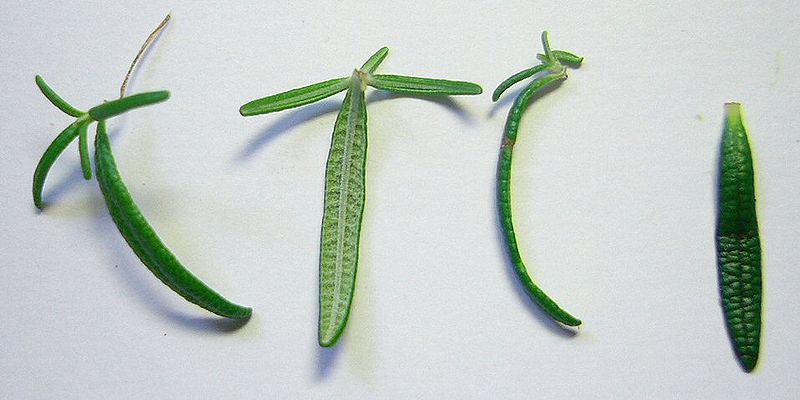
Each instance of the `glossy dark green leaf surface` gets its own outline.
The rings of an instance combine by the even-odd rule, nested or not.
[[[40,90],[51,103],[65,113],[76,118],[83,116],[84,112],[74,107],[61,98],[54,90],[50,88],[40,75],[36,75],[35,81]]]
[[[37,208],[42,209],[44,205],[42,198],[42,193],[44,184],[49,171],[55,161],[72,141],[78,136],[79,132],[78,127],[82,123],[80,120],[74,122],[64,130],[53,140],[40,159],[35,170],[33,178],[33,186],[32,190],[34,203]]]
[[[726,121],[722,139],[719,178],[717,236],[717,245],[720,288],[723,308],[730,337],[737,356],[743,368],[747,371],[752,371],[758,360],[760,347],[762,290],[761,249],[756,209],[753,161],[746,130],[741,118],[741,105],[729,102],[726,106]]]
[[[99,121],[104,120],[121,114],[136,108],[147,106],[167,100],[170,95],[168,91],[157,91],[151,92],[140,93],[103,103],[90,109],[88,113],[94,121]]]
[[[152,273],[166,285],[187,300],[213,313],[224,317],[240,319],[251,316],[251,308],[232,303],[214,291],[197,278],[182,265],[156,234],[132,199],[118,172],[111,150],[104,122],[99,121],[95,142],[95,161],[97,180],[112,218],[120,232],[136,255]]]

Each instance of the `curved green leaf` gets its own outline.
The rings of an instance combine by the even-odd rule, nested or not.
[[[331,96],[347,89],[349,84],[349,78],[338,78],[321,82],[251,101],[241,106],[239,111],[242,116],[248,116],[264,114],[309,104]]]
[[[35,81],[40,90],[51,103],[63,112],[74,117],[81,117],[84,113],[83,111],[79,110],[61,98],[53,89],[48,86],[41,76],[37,75],[35,77]]]
[[[513,150],[522,116],[529,103],[536,93],[548,86],[567,77],[563,73],[554,75],[548,75],[532,82],[517,98],[511,108],[506,122],[505,131],[498,164],[498,184],[497,188],[498,204],[502,228],[506,246],[517,276],[529,297],[535,302],[553,319],[567,326],[580,326],[581,321],[562,309],[533,282],[521,257],[513,224],[511,202],[511,170]]]
[[[548,65],[540,64],[528,69],[519,72],[513,75],[505,80],[497,87],[493,93],[492,97],[492,101],[497,101],[502,94],[506,90],[518,82],[522,80],[530,77],[548,68]]]
[[[335,125],[326,167],[325,184],[325,201],[321,237],[320,264],[320,279],[319,344],[324,347],[333,346],[341,335],[347,322],[353,297],[358,260],[359,241],[365,196],[365,169],[367,145],[367,123],[366,104],[362,84],[355,72],[351,84],[338,115]]]
[[[171,94],[167,91],[157,91],[141,93],[106,102],[90,109],[88,113],[94,121],[98,121],[105,120],[133,109],[161,102],[167,100]]]
[[[50,169],[55,161],[70,143],[75,139],[79,132],[78,126],[85,122],[79,119],[72,123],[57,136],[51,143],[45,151],[36,167],[33,178],[33,186],[32,191],[34,204],[38,209],[42,209],[44,205],[42,198],[42,192],[45,180]]]
[[[163,243],[148,223],[134,202],[121,179],[114,160],[105,128],[105,121],[99,121],[95,141],[95,163],[97,180],[112,218],[120,232],[136,255],[152,273],[166,285],[187,300],[213,313],[224,317],[240,319],[250,317],[252,309],[232,303],[211,289],[183,266]]]
[[[420,95],[476,95],[482,93],[482,89],[479,85],[469,82],[406,76],[394,75],[379,75],[369,75],[367,84],[378,89],[391,91],[398,93]]]
[[[84,179],[90,180],[92,176],[92,173],[88,149],[87,133],[89,122],[82,124],[78,127],[79,147],[79,152],[82,170]]]

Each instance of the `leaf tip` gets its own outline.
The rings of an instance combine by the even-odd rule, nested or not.
[[[239,111],[240,115],[245,117],[254,115],[253,114],[250,106],[248,105],[251,103],[246,103],[239,108]]]

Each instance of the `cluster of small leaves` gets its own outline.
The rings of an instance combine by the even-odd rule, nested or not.
[[[542,63],[531,68],[518,72],[501,83],[493,93],[492,101],[497,101],[504,91],[516,83],[533,76],[537,76],[519,95],[512,106],[507,117],[498,165],[498,182],[497,191],[499,212],[505,243],[516,274],[530,298],[536,303],[554,320],[568,326],[579,326],[581,321],[562,309],[533,282],[521,257],[513,224],[511,204],[511,164],[514,146],[523,113],[534,96],[546,87],[563,80],[567,77],[565,64],[578,67],[584,58],[562,50],[551,50],[546,30],[542,35],[544,53],[536,56]]]
[[[335,124],[326,169],[325,202],[322,225],[320,252],[319,344],[328,347],[335,345],[345,328],[351,307],[355,285],[361,224],[365,197],[365,170],[367,143],[367,118],[365,92],[367,86],[400,94],[432,96],[461,95],[477,95],[483,91],[479,85],[468,82],[395,75],[373,74],[388,54],[388,48],[384,47],[376,52],[357,70],[350,76],[328,80],[252,101],[242,106],[239,112],[244,116],[265,114],[313,103],[343,91],[347,91]]]
[[[169,98],[169,91],[159,91],[136,94],[101,104],[83,112],[69,104],[50,88],[40,76],[36,76],[36,83],[47,99],[59,109],[76,120],[60,133],[45,151],[36,168],[33,179],[33,198],[35,206],[40,209],[44,207],[42,192],[47,175],[54,162],[72,141],[78,136],[81,166],[85,179],[91,179],[92,173],[89,155],[87,132],[90,124],[97,121],[97,133],[95,139],[95,168],[98,182],[110,214],[120,232],[137,256],[158,279],[187,300],[221,316],[232,318],[248,318],[252,309],[234,304],[212,290],[184,267],[163,243],[150,226],[134,202],[121,179],[115,163],[106,131],[106,120],[131,110],[161,102]]]

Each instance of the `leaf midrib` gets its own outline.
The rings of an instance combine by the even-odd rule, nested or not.
[[[328,332],[334,331],[339,322],[341,311],[339,305],[340,292],[342,284],[343,254],[343,250],[345,231],[345,225],[348,203],[348,196],[350,161],[350,154],[352,150],[352,144],[357,123],[357,114],[360,109],[361,93],[360,80],[354,77],[350,91],[350,101],[347,120],[347,127],[345,133],[342,161],[343,166],[341,175],[339,179],[339,209],[337,221],[337,244],[336,257],[334,267],[334,280],[333,307],[338,311],[329,319]]]

